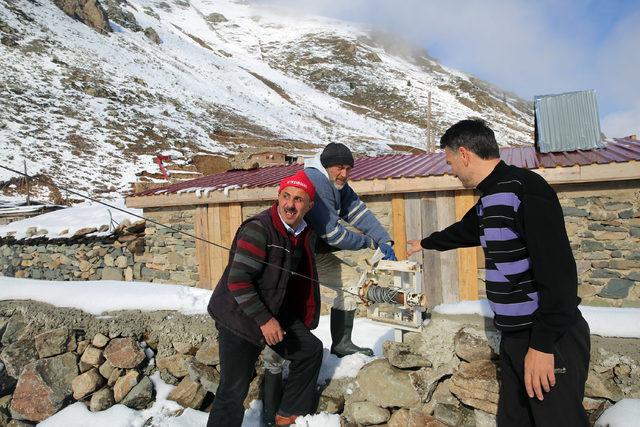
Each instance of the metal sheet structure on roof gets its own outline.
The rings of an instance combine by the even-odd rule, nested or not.
[[[603,146],[602,141],[596,95],[594,90],[585,91],[565,93],[556,95],[546,95],[534,97],[535,118],[537,137],[537,144],[541,153],[596,149]]]
[[[605,147],[591,150],[581,150],[551,153],[538,153],[533,146],[523,147],[505,147],[500,150],[501,157],[506,163],[529,169],[567,167],[577,165],[606,164],[610,163],[636,161],[640,160],[640,140],[628,139],[616,139],[608,143]],[[226,191],[237,188],[264,188],[276,186],[284,178],[293,174],[304,167],[299,164],[293,165],[274,166],[249,170],[234,170],[178,183],[161,188],[151,189],[135,194],[131,197],[195,192]],[[403,154],[372,157],[357,158],[351,176],[351,181],[423,177],[451,174],[451,169],[447,164],[444,152],[408,155]]]

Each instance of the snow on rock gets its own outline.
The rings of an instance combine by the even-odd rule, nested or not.
[[[637,426],[640,419],[640,399],[622,399],[606,410],[603,413],[593,426],[597,427],[630,427]]]

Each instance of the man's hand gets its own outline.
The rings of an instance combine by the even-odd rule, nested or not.
[[[397,258],[394,251],[392,247],[389,243],[380,243],[378,247],[384,255],[383,260],[386,260],[397,261]]]
[[[543,391],[549,392],[551,387],[555,386],[556,382],[554,371],[554,355],[549,353],[543,353],[530,347],[524,359],[524,379],[526,391],[529,397],[533,399],[534,395],[541,401],[544,400]]]
[[[409,256],[414,254],[415,253],[422,251],[423,249],[420,243],[422,241],[418,240],[410,240],[407,242],[408,248],[407,255]]]
[[[272,317],[272,318],[260,327],[262,333],[265,339],[267,344],[271,346],[276,344],[280,342],[284,339],[285,331],[281,327],[279,323],[276,319]]]

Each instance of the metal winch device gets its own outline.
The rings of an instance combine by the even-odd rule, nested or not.
[[[395,328],[395,341],[402,341],[403,331],[421,331],[423,326],[423,315],[427,307],[427,299],[423,292],[422,281],[422,270],[416,262],[406,260],[402,261],[396,261],[382,260],[382,254],[377,250],[373,257],[367,261],[368,267],[362,274],[356,287],[360,298],[367,307],[367,317],[372,320],[390,325]]]

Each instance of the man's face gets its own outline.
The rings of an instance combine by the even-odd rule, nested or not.
[[[293,228],[297,227],[300,222],[306,213],[313,207],[313,203],[306,192],[300,188],[289,186],[281,190],[278,196],[278,204],[277,208],[281,217],[286,224]]]
[[[444,150],[447,162],[451,167],[453,175],[457,177],[462,183],[465,188],[475,188],[475,183],[472,176],[471,169],[469,165],[468,159],[465,158],[465,154],[459,150],[453,151],[447,147]]]
[[[338,190],[342,189],[348,181],[350,173],[353,168],[349,165],[336,165],[326,168],[330,180]]]

